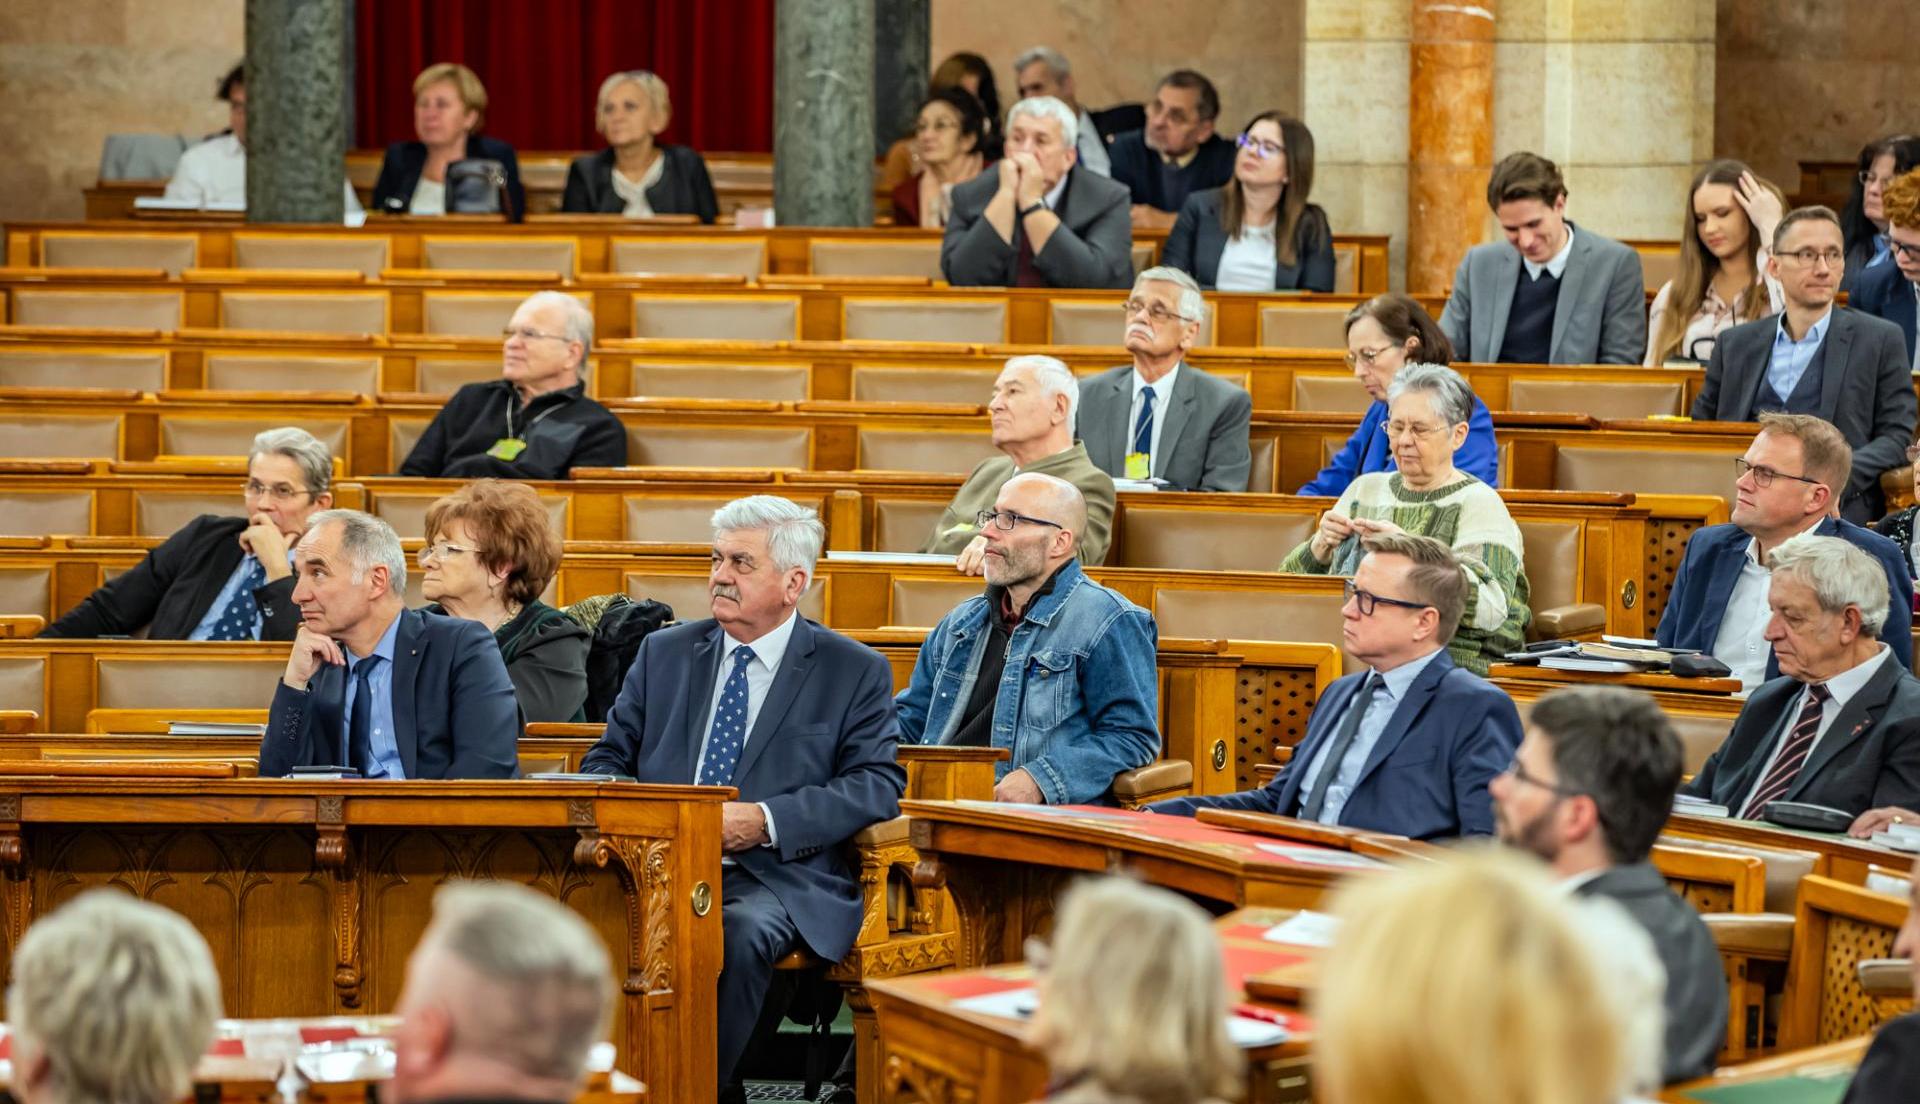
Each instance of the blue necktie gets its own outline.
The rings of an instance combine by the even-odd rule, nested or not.
[[[239,641],[256,639],[255,622],[259,615],[258,608],[253,592],[266,583],[264,567],[257,557],[249,556],[244,561],[245,569],[237,590],[210,630],[207,640],[216,641]]]
[[[1146,386],[1141,391],[1142,405],[1134,428],[1132,452],[1150,456],[1151,448],[1155,392],[1153,386]]]
[[[375,761],[371,745],[372,717],[372,693],[369,682],[370,676],[382,657],[370,655],[357,661],[352,667],[351,676],[354,680],[354,697],[350,712],[348,729],[350,764],[365,778],[384,776],[384,771]]]
[[[728,676],[715,709],[708,739],[697,779],[699,785],[731,785],[747,733],[749,702],[747,666],[755,658],[751,648],[743,645],[733,652],[734,667]]]

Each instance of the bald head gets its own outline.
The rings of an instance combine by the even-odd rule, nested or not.
[[[1087,515],[1085,500],[1078,488],[1071,483],[1057,477],[1040,473],[1026,473],[1015,476],[1005,484],[997,501],[1000,507],[1055,523],[1078,538],[1085,528]]]

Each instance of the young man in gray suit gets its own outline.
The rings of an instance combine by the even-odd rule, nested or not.
[[[1473,247],[1460,263],[1440,324],[1460,357],[1475,363],[1640,364],[1646,345],[1645,283],[1639,256],[1633,249],[1575,225],[1565,218],[1567,190],[1557,165],[1535,154],[1520,151],[1505,158],[1493,169],[1486,199],[1505,233],[1507,245],[1492,243]]]
[[[1695,420],[1747,422],[1770,410],[1815,415],[1837,427],[1853,450],[1851,475],[1843,491],[1838,491],[1840,517],[1857,524],[1871,523],[1885,512],[1879,476],[1906,463],[1905,452],[1915,430],[1916,398],[1902,331],[1891,322],[1834,304],[1844,274],[1844,244],[1838,217],[1827,207],[1809,206],[1787,213],[1774,231],[1769,271],[1781,284],[1786,306],[1781,313],[1730,328],[1716,342],[1701,390],[1690,411]]]
[[[1672,892],[1647,857],[1669,815],[1682,772],[1682,747],[1666,716],[1645,692],[1597,686],[1563,689],[1542,697],[1533,707],[1513,763],[1490,784],[1499,836],[1506,844],[1534,852],[1575,895],[1612,899],[1648,932],[1667,975],[1664,1079],[1670,1082],[1710,1073],[1726,1032],[1728,994],[1716,946],[1696,911]]]
[[[1170,489],[1237,492],[1248,490],[1250,463],[1249,433],[1251,398],[1248,392],[1184,362],[1184,354],[1197,342],[1205,316],[1204,298],[1193,278],[1176,268],[1155,266],[1140,273],[1125,308],[1124,343],[1134,362],[1080,380],[1079,434],[1094,465],[1116,478],[1164,480]]]
[[[1129,188],[1077,166],[1078,121],[1071,109],[1051,95],[1019,100],[1007,113],[1006,156],[993,168],[955,188],[941,253],[941,270],[952,286],[1126,288],[1132,269]]]

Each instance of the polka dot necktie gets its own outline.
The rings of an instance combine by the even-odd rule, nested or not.
[[[254,591],[265,584],[266,580],[263,563],[256,557],[250,556],[245,559],[246,568],[238,588],[210,631],[207,639],[214,641],[236,641],[256,639],[255,623],[259,616],[258,606],[254,597]]]
[[[708,739],[697,779],[699,785],[731,785],[747,733],[747,721],[749,701],[747,667],[755,657],[750,647],[742,645],[733,654],[734,667],[728,676],[715,709]]]

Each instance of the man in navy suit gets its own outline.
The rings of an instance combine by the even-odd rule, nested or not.
[[[295,550],[296,583],[291,596],[302,616],[282,682],[277,686],[258,760],[261,776],[284,776],[297,766],[350,765],[366,778],[425,779],[491,779],[515,777],[520,717],[514,690],[491,633],[479,622],[430,616],[403,608],[407,564],[398,537],[387,522],[355,510],[330,510],[315,514]]]
[[[1872,267],[1861,274],[1850,295],[1850,305],[1856,310],[1885,320],[1900,328],[1909,365],[1920,371],[1920,341],[1916,340],[1917,321],[1920,317],[1920,169],[1897,177],[1883,192],[1883,210],[1888,223],[1888,236],[1894,264]]]
[[[1367,672],[1337,679],[1321,696],[1291,760],[1265,788],[1226,795],[1169,799],[1149,807],[1152,811],[1190,815],[1202,807],[1249,810],[1424,839],[1490,834],[1495,830],[1488,783],[1510,763],[1523,735],[1513,700],[1491,684],[1452,663],[1446,647],[1460,621],[1466,601],[1466,578],[1448,546],[1432,538],[1396,533],[1373,536],[1350,584],[1342,613],[1345,650],[1370,665]]]
[[[1727,665],[1749,691],[1781,672],[1764,634],[1768,619],[1766,556],[1783,541],[1803,533],[1838,537],[1864,550],[1883,566],[1891,600],[1883,638],[1903,669],[1911,665],[1911,580],[1908,566],[1896,543],[1872,531],[1832,515],[1852,466],[1852,449],[1836,427],[1812,415],[1767,413],[1759,417],[1762,429],[1737,465],[1736,498],[1729,523],[1704,528],[1692,534],[1655,635],[1660,645],[1707,651]]]
[[[631,775],[644,782],[734,786],[740,799],[723,805],[722,916],[725,962],[719,981],[719,1080],[729,1088],[769,990],[774,963],[802,944],[823,960],[838,960],[850,950],[861,920],[861,893],[842,848],[860,829],[896,816],[906,780],[895,753],[898,735],[889,662],[871,649],[797,615],[797,605],[812,579],[825,531],[814,512],[783,498],[761,495],[733,501],[714,513],[710,584],[713,618],[658,631],[644,639],[608,718],[606,733],[583,760],[583,771]]]

